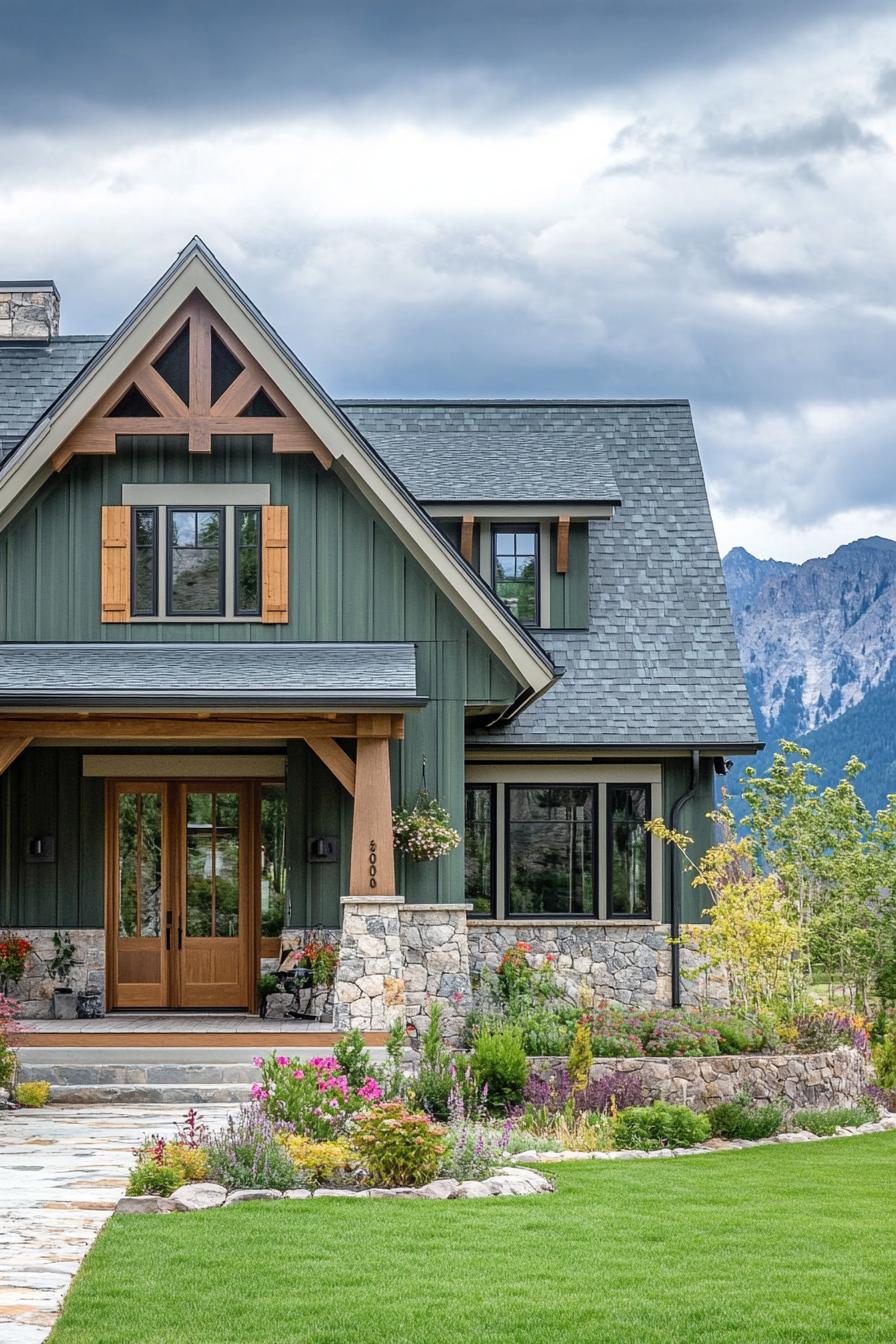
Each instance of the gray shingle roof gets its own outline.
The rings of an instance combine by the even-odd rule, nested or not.
[[[548,411],[512,402],[484,404],[399,402],[389,404],[365,400],[339,403],[345,412],[416,497],[423,502],[550,502],[618,503],[619,492],[599,424],[594,418],[566,426]]]
[[[447,422],[490,426],[503,415],[537,442],[554,442],[558,436],[601,444],[623,503],[611,520],[590,522],[590,628],[586,631],[538,631],[537,638],[564,674],[559,683],[505,727],[475,735],[473,741],[512,745],[663,746],[681,745],[731,747],[756,743],[757,735],[744,684],[689,406],[686,402],[568,403],[470,403],[442,408]],[[400,473],[405,460],[404,449],[393,450],[394,423],[403,422],[412,438],[425,418],[428,433],[438,434],[439,407],[427,403],[416,420],[412,403],[384,405],[362,423],[355,403],[342,403],[393,468]],[[445,471],[464,482],[478,441],[475,429],[465,434],[445,434]],[[376,425],[389,425],[389,434],[379,435]]]
[[[86,336],[67,336],[52,339],[48,342],[0,340],[0,463],[12,451],[39,417],[60,395],[95,354],[105,343],[106,337]]]
[[[410,643],[315,643],[51,644],[0,644],[0,704],[14,705],[132,705],[194,703],[269,707],[273,705],[366,705],[394,708],[421,703],[416,690],[415,646]]]

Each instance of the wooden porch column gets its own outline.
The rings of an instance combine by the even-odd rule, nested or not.
[[[389,716],[359,716],[355,779],[349,896],[375,900],[396,898],[394,863],[389,745],[389,735],[373,735],[376,730],[382,731],[381,718],[386,720],[387,734]]]

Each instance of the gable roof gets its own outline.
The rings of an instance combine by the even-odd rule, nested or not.
[[[556,680],[556,670],[541,646],[510,613],[451,546],[405,486],[304,367],[198,237],[193,239],[152,289],[36,422],[0,468],[0,525],[4,524],[52,474],[52,455],[157,332],[195,291],[200,292],[333,455],[337,468],[367,500],[526,692],[519,702],[544,692]]]
[[[446,403],[426,400],[386,402],[366,399],[339,403],[421,503],[569,503],[619,505],[620,495],[599,422],[592,417],[568,424],[550,412],[550,405],[517,401],[467,401]]]

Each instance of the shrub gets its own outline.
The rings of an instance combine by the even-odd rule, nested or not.
[[[449,1124],[445,1137],[445,1149],[439,1169],[440,1175],[460,1180],[482,1180],[492,1175],[504,1158],[514,1123],[509,1119],[501,1126],[463,1117],[457,1123]]]
[[[591,1067],[593,1060],[590,1019],[586,1017],[580,1020],[576,1027],[567,1063],[566,1069],[574,1093],[579,1093],[585,1089],[589,1081]]]
[[[18,1005],[13,999],[0,992],[0,1087],[6,1088],[14,1077],[16,1068],[16,1056],[12,1043],[20,1029],[16,1019]]]
[[[251,1085],[252,1098],[273,1122],[290,1126],[297,1132],[317,1140],[326,1141],[344,1133],[352,1113],[381,1098],[381,1087],[372,1075],[365,1078],[359,1087],[352,1087],[335,1056],[316,1057],[306,1062],[280,1054],[273,1054],[268,1060],[256,1058],[255,1062],[262,1072],[261,1081]]]
[[[19,1083],[14,1092],[14,1100],[21,1106],[27,1108],[41,1108],[47,1104],[50,1093],[50,1083],[40,1080]]]
[[[634,1073],[613,1072],[591,1081],[582,1093],[576,1097],[575,1102],[577,1110],[599,1114],[614,1113],[634,1107],[640,1107],[643,1103],[643,1088],[639,1075]]]
[[[710,1120],[704,1115],[698,1115],[685,1106],[655,1101],[651,1106],[629,1108],[620,1112],[616,1121],[615,1139],[617,1148],[651,1150],[663,1147],[690,1147],[703,1142],[710,1134]]]
[[[580,1016],[574,1005],[561,1005],[551,1007],[540,1006],[518,1015],[513,1019],[522,1032],[524,1048],[527,1056],[553,1056],[566,1055],[571,1047],[572,1041]]]
[[[447,1119],[450,1095],[455,1085],[456,1075],[454,1056],[446,1046],[442,1036],[442,1004],[437,1000],[433,1000],[430,1005],[429,1019],[421,1040],[420,1060],[412,1089],[417,1104],[422,1106],[431,1117],[440,1121]]]
[[[333,1056],[348,1081],[349,1087],[359,1089],[374,1070],[370,1055],[365,1046],[362,1032],[356,1028],[342,1034],[333,1049]]]
[[[891,1023],[884,1032],[882,1041],[872,1048],[872,1057],[876,1079],[880,1087],[888,1090],[896,1088],[896,1023]]]
[[[18,936],[8,930],[0,933],[0,991],[5,997],[10,986],[18,982],[24,973],[27,963],[28,954],[32,951],[33,945],[28,939]]]
[[[150,1159],[140,1161],[130,1174],[126,1190],[126,1195],[135,1196],[151,1194],[168,1197],[184,1183],[180,1169],[172,1166],[160,1165]]]
[[[724,1139],[756,1140],[777,1134],[782,1127],[786,1108],[780,1103],[759,1104],[747,1093],[740,1093],[732,1100],[712,1108],[706,1113],[711,1125],[712,1136]]]
[[[408,1111],[402,1101],[391,1101],[359,1113],[351,1139],[373,1185],[386,1187],[423,1185],[436,1177],[445,1147],[443,1142],[444,1128],[433,1123],[429,1116]]]
[[[604,1152],[612,1150],[615,1145],[615,1117],[597,1112],[581,1112],[570,1115],[564,1112],[555,1117],[550,1127],[550,1133],[553,1137],[558,1148],[576,1152]]]
[[[878,1108],[870,1098],[864,1098],[854,1107],[842,1107],[829,1109],[813,1108],[796,1111],[790,1119],[794,1128],[805,1130],[819,1136],[831,1136],[839,1127],[857,1127],[877,1120],[879,1116]]]
[[[336,1176],[352,1166],[356,1159],[348,1142],[340,1140],[326,1142],[314,1141],[302,1135],[288,1135],[281,1135],[280,1140],[292,1162],[309,1184],[332,1183]]]
[[[208,1176],[228,1189],[291,1189],[302,1185],[302,1176],[277,1138],[273,1123],[258,1104],[242,1107],[237,1117],[228,1117],[225,1128],[211,1137],[208,1149]]]
[[[796,1045],[798,1050],[806,1052],[820,1052],[832,1050],[840,1046],[852,1046],[867,1055],[869,1047],[869,1038],[866,1024],[861,1017],[845,1013],[838,1009],[820,1006],[794,1017],[792,1025],[796,1032]]]
[[[638,1057],[644,1054],[642,1038],[643,1016],[603,1001],[598,1004],[590,1015],[593,1053],[594,1057]]]
[[[718,1032],[715,1028],[705,1027],[694,1021],[689,1021],[684,1015],[680,1017],[665,1016],[653,1022],[650,1038],[646,1044],[646,1054],[655,1056],[668,1057],[701,1056],[716,1056],[720,1053]]]
[[[484,1028],[477,1037],[470,1058],[470,1069],[477,1086],[483,1092],[489,1110],[497,1114],[521,1103],[529,1072],[529,1067],[522,1041],[522,1035],[518,1028],[508,1025],[502,1027]]]

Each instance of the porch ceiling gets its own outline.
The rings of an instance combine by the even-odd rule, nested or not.
[[[415,649],[413,643],[266,643],[261,644],[189,643],[116,644],[110,643],[0,644],[0,706],[6,709],[118,710],[179,709],[301,710],[401,711],[427,703],[417,691]]]

